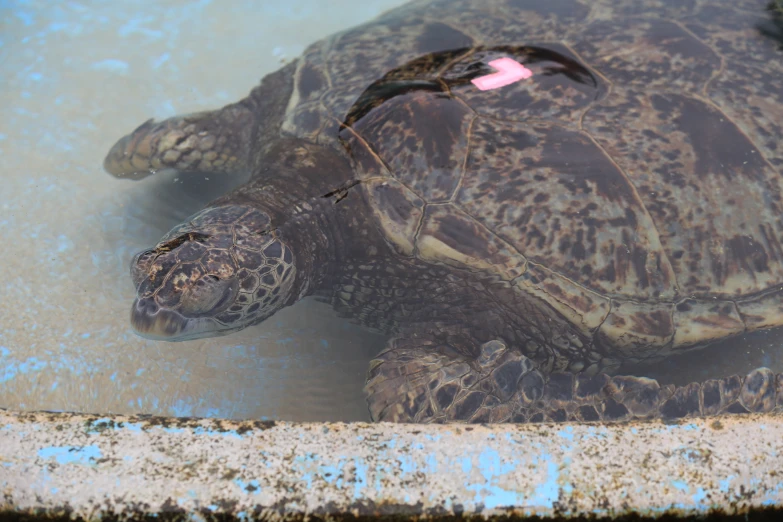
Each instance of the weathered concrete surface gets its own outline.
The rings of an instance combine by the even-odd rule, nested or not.
[[[783,503],[783,416],[734,417],[667,425],[659,423],[607,426],[590,425],[446,426],[346,424],[303,424],[7,412],[0,410],[0,516],[40,515],[90,519],[159,517],[195,519],[341,517],[387,515],[463,516],[538,515],[542,517],[621,516],[634,512],[656,518],[664,515],[697,516],[716,510],[737,515],[769,512]]]

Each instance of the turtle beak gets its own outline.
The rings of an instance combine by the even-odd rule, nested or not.
[[[218,327],[218,324],[209,317],[200,317],[196,318],[186,317],[175,311],[159,307],[152,298],[144,298],[136,297],[131,310],[131,325],[135,333],[141,337],[152,340],[174,342],[190,340],[227,335],[243,328],[243,326],[238,326],[234,328]]]
[[[137,298],[134,302],[131,311],[131,325],[137,334],[148,339],[161,340],[178,340],[188,328],[188,319],[173,311],[160,308],[152,298]]]
[[[174,311],[159,307],[152,298],[136,298],[131,309],[131,324],[136,334],[147,339],[163,341],[181,341],[214,336],[215,325],[210,318],[187,318]]]

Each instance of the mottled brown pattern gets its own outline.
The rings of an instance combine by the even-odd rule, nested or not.
[[[591,337],[604,320],[609,312],[610,306],[609,300],[599,294],[589,291],[580,285],[576,284],[554,271],[542,266],[530,264],[524,274],[515,280],[515,286],[521,289],[532,298],[540,300],[539,306],[552,308],[572,324],[576,333],[587,337]],[[569,351],[566,346],[560,348]]]
[[[107,168],[119,176],[141,176],[160,166],[219,171],[254,168],[253,180],[172,232],[134,260],[132,276],[137,287],[136,328],[168,339],[183,337],[183,317],[196,321],[193,332],[227,331],[257,322],[307,294],[329,301],[340,314],[392,336],[388,347],[371,365],[367,386],[373,419],[401,421],[604,421],[782,410],[783,378],[765,369],[676,388],[641,377],[607,375],[624,363],[647,362],[750,330],[783,325],[783,145],[783,22],[766,9],[767,0],[496,0],[417,0],[308,48],[301,59],[270,76],[243,101],[222,110],[145,125],[119,142],[107,160]],[[495,72],[487,63],[510,56],[533,71],[532,77],[498,89],[480,91],[469,80]]]
[[[783,93],[776,78],[783,78],[783,72],[776,76],[772,75],[767,71],[742,64],[734,65],[712,83],[707,92],[711,99],[724,113],[741,126],[746,135],[750,138],[760,154],[774,168],[783,170],[783,145],[779,138],[783,132]],[[755,108],[753,111],[741,110],[744,105],[749,105]],[[754,88],[747,88],[749,82]]]
[[[650,18],[660,18],[674,20],[678,20],[683,16],[691,14],[697,5],[701,5],[711,0],[647,0],[643,3],[636,0],[613,0],[596,2],[602,11],[602,19],[611,16],[615,17],[624,15],[628,16]],[[754,2],[757,0],[748,0]]]
[[[575,0],[555,0],[543,2],[532,0],[507,0],[497,2],[499,10],[504,14],[504,27],[497,31],[490,33],[486,33],[485,44],[508,44],[514,41],[561,41],[578,34],[582,31],[585,21],[591,19],[595,10],[595,2],[590,2]]]
[[[473,39],[476,44],[485,43],[500,32],[508,31],[507,14],[502,10],[503,2],[477,2],[473,0],[425,0],[410,3],[395,11],[397,20],[402,20],[411,15],[425,19],[447,24]],[[442,16],[446,12],[450,13],[448,17]],[[507,39],[504,43],[508,43]]]
[[[460,206],[532,259],[587,287],[604,294],[672,298],[675,292],[673,273],[659,242],[656,228],[626,177],[586,134],[542,124],[524,125],[481,120],[475,124],[465,178],[456,199]]]
[[[734,302],[712,299],[704,300],[686,299],[681,301],[676,305],[674,317],[675,327],[675,335],[672,349],[679,350],[690,348],[699,345],[703,346],[713,341],[741,333],[747,326],[738,313]]]
[[[684,294],[737,296],[756,292],[783,280],[783,255],[778,240],[781,230],[781,179],[760,155],[754,145],[734,122],[708,102],[698,98],[672,92],[652,92],[616,88],[612,96],[592,109],[584,119],[584,128],[590,132],[633,182],[645,206],[656,224],[662,242],[677,276],[679,287]]]
[[[721,67],[721,60],[712,48],[702,42],[673,20],[630,19],[624,24],[619,26],[615,20],[600,21],[589,25],[571,45],[574,50],[591,66],[614,84],[621,87],[634,87],[646,89],[676,89],[680,91],[699,92]]]
[[[759,31],[760,26],[770,21],[770,14],[766,8],[767,2],[750,0],[745,10],[739,10],[736,2],[704,2],[697,11],[682,18],[681,23],[697,37],[727,61],[727,71],[734,65],[744,64],[767,70],[772,74],[783,72],[783,66],[780,62],[780,52],[775,41],[762,35]]]
[[[610,313],[600,327],[596,336],[596,342],[612,346],[612,352],[617,352],[618,359],[654,357],[672,343],[675,330],[673,319],[674,305],[667,303],[650,303],[646,304],[630,302],[614,302]]]
[[[502,278],[509,281],[525,271],[525,259],[512,247],[451,205],[430,205],[426,210],[421,230],[416,241],[417,257],[458,267],[487,269],[498,272]]]
[[[698,15],[687,18],[684,24],[723,57],[725,62],[723,73],[712,82],[706,92],[707,96],[723,110],[732,120],[738,124],[769,163],[780,171],[783,167],[783,148],[780,137],[783,133],[783,91],[780,80],[783,76],[783,62],[780,58],[781,51],[779,42],[771,38],[759,37],[759,28],[770,23],[768,15],[760,11],[737,13],[721,5],[706,6]]]
[[[783,287],[778,287],[762,294],[739,300],[736,302],[738,310],[743,322],[749,330],[767,328],[771,328],[783,324]]]

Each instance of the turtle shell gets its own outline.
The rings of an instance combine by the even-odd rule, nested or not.
[[[382,233],[399,254],[490,275],[505,281],[566,317],[578,331],[627,353],[676,350],[745,331],[783,325],[782,169],[783,163],[783,50],[764,28],[771,17],[766,1],[657,0],[645,1],[509,0],[492,2],[447,0],[414,2],[365,25],[311,46],[299,62],[283,131],[348,152]],[[481,90],[470,80],[497,72],[488,62],[509,57],[531,70],[532,76],[497,89]]]

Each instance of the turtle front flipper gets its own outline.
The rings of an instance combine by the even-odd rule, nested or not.
[[[236,172],[248,167],[251,140],[256,120],[253,111],[241,102],[213,111],[208,111],[173,117],[160,122],[149,120],[121,139],[111,148],[104,161],[104,170],[119,178],[141,179],[161,169],[172,168],[182,171],[221,172]]]
[[[654,379],[601,374],[590,376],[561,373],[545,374],[527,357],[507,348],[502,342],[492,341],[481,345],[478,357],[470,359],[455,355],[448,347],[435,344],[424,348],[420,337],[395,339],[371,364],[365,389],[371,416],[376,421],[409,422],[503,422],[620,421],[655,418],[673,419],[732,413],[783,411],[783,376],[765,368],[754,370],[744,377],[734,376],[679,387],[661,386]]]

